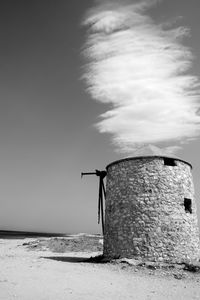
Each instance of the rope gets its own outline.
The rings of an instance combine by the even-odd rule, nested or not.
[[[104,236],[104,207],[103,205],[106,198],[106,192],[104,184],[104,178],[106,177],[107,173],[106,171],[102,171],[96,170],[95,172],[85,173],[81,173],[81,178],[84,175],[95,175],[99,177],[99,189],[98,206],[98,224],[99,224],[101,220],[102,226],[102,232]]]

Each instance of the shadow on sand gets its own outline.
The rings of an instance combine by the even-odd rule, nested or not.
[[[84,257],[68,257],[56,256],[52,256],[50,257],[40,257],[42,258],[52,260],[60,261],[64,262],[77,263],[84,262],[88,262],[89,259]]]
[[[39,257],[42,258],[52,260],[60,261],[64,262],[75,263],[105,263],[109,262],[109,260],[105,260],[105,258],[103,258],[103,255],[99,255],[99,256],[87,258],[85,257],[79,257],[57,256],[43,257]]]

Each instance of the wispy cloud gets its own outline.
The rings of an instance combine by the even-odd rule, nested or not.
[[[199,86],[198,79],[189,73],[193,57],[190,49],[183,45],[183,37],[188,34],[188,29],[181,27],[171,28],[165,24],[156,24],[147,13],[149,7],[155,5],[158,1],[154,0],[134,1],[109,1],[96,1],[95,6],[88,11],[84,20],[83,24],[88,26],[88,35],[85,45],[84,54],[88,60],[83,78],[87,81],[87,89],[93,98],[103,103],[110,104],[110,110],[101,115],[101,121],[96,125],[101,133],[111,133],[113,142],[121,152],[132,152],[142,145],[166,142],[183,142],[196,137],[200,134],[200,117],[197,112],[199,108]],[[170,148],[177,150],[177,146]]]

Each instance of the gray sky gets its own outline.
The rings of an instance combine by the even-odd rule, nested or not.
[[[92,171],[97,168],[104,169],[107,164],[124,156],[116,153],[111,145],[109,136],[99,133],[93,126],[98,120],[100,114],[106,111],[106,105],[95,103],[85,91],[84,83],[80,79],[82,73],[83,61],[81,54],[81,48],[85,40],[85,29],[80,26],[81,20],[85,12],[93,2],[89,0],[17,0],[2,0],[0,4],[0,34],[1,38],[0,59],[0,178],[1,185],[0,194],[0,229],[13,230],[34,230],[64,232],[99,232],[102,228],[97,225],[97,204],[98,182],[96,177],[88,177],[81,180],[80,175],[81,171]],[[191,31],[190,37],[184,42],[191,47],[192,51],[196,57],[192,72],[200,77],[199,2],[195,0],[164,0],[163,3],[152,9],[151,14],[156,20],[169,22],[180,16],[179,24],[190,27]],[[200,209],[199,199],[200,195],[200,162],[199,155],[200,141],[199,139],[184,146],[178,154],[181,158],[192,163],[198,208]]]

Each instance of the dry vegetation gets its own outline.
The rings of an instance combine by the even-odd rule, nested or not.
[[[48,238],[40,238],[23,244],[23,246],[25,246],[30,250],[49,250],[53,252],[61,253],[70,252],[98,252],[103,250],[103,240],[101,236],[99,235],[77,235],[75,236],[58,237]]]

